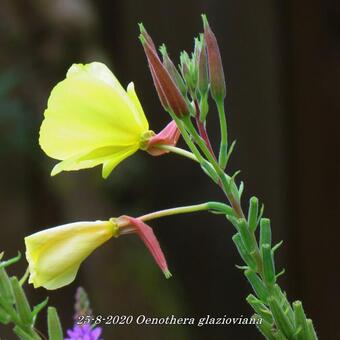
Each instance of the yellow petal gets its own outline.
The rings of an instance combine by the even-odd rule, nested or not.
[[[82,222],[72,223],[49,229],[38,232],[25,238],[26,250],[26,257],[29,263],[30,278],[28,282],[33,283],[35,288],[42,286],[48,289],[57,289],[70,283],[74,280],[80,265],[86,257],[90,255],[95,249],[112,237],[116,235],[117,231],[117,227],[112,221],[97,221],[95,222]]]
[[[134,104],[137,110],[138,114],[138,120],[142,130],[146,132],[149,128],[148,122],[146,118],[142,107],[138,97],[135,91],[134,84],[135,83],[131,82],[128,85],[127,89],[127,93],[131,100]]]
[[[52,177],[63,171],[68,171],[77,170],[94,167],[100,164],[103,164],[103,178],[107,178],[108,176],[114,168],[116,166],[122,161],[126,158],[134,153],[138,150],[138,146],[133,146],[129,147],[123,146],[107,146],[109,147],[104,147],[93,150],[87,153],[82,153],[58,163],[52,170],[51,175]],[[104,172],[104,168],[106,169]]]
[[[112,146],[124,146],[130,149],[138,147],[141,134],[148,130],[148,124],[140,105],[136,106],[136,99],[132,100],[106,66],[100,63],[92,63],[87,65],[73,65],[67,74],[67,78],[58,84],[52,91],[45,114],[45,118],[40,129],[40,145],[48,156],[61,160],[67,160],[103,147]]]

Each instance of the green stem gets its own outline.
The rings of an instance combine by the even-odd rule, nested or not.
[[[189,148],[195,156],[200,164],[202,165],[204,163],[204,159],[200,153],[199,151],[191,140],[189,135],[184,127],[182,122],[175,114],[170,111],[169,112],[169,113],[174,121],[175,121],[177,126],[180,131],[183,138],[187,144]]]
[[[230,203],[234,209],[236,214],[240,218],[244,218],[244,214],[242,210],[240,203],[234,196],[231,191],[230,184],[225,173],[221,168],[203,140],[199,135],[194,126],[189,116],[183,119],[183,121],[196,142],[206,157],[213,167],[215,171],[220,179],[220,184]]]
[[[224,170],[226,167],[227,163],[228,145],[227,124],[225,112],[224,108],[224,104],[223,100],[221,100],[216,102],[217,107],[219,116],[220,123],[221,139],[219,155],[219,163],[220,167]]]
[[[160,149],[168,151],[182,156],[192,160],[196,162],[199,162],[197,158],[193,153],[181,148],[173,146],[167,145],[157,145],[157,148]]]
[[[154,219],[160,218],[162,217],[188,213],[196,212],[200,211],[209,210],[209,204],[207,203],[204,203],[200,204],[181,207],[166,209],[151,213],[141,216],[138,218],[144,221],[148,221]]]

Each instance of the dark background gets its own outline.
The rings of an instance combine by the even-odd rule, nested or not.
[[[227,104],[230,137],[238,142],[230,164],[230,172],[242,169],[240,177],[245,181],[244,208],[250,195],[256,194],[265,205],[265,215],[271,218],[275,242],[284,239],[284,245],[278,253],[278,267],[286,267],[286,274],[279,280],[291,299],[302,299],[308,316],[312,318],[321,339],[336,339],[339,259],[338,252],[339,224],[339,152],[340,6],[338,1],[248,1],[171,1],[1,0],[0,5],[0,199],[1,225],[0,248],[9,257],[24,249],[22,237],[43,228],[73,221],[103,219],[123,214],[136,215],[163,208],[212,200],[222,200],[223,196],[193,164],[173,155],[155,158],[140,152],[120,165],[105,182],[101,177],[99,168],[49,177],[54,161],[46,157],[38,147],[38,132],[50,89],[64,77],[69,66],[75,62],[103,61],[109,65],[124,85],[133,80],[152,129],[158,131],[169,120],[159,104],[139,41],[137,23],[142,20],[157,44],[166,43],[171,56],[177,63],[180,50],[193,50],[193,36],[202,31],[200,14],[205,11],[220,44],[228,87]],[[235,317],[251,315],[251,310],[244,300],[250,289],[242,274],[233,264],[241,264],[231,239],[234,230],[221,216],[201,214],[167,218],[151,223],[166,253],[173,279],[165,280],[141,242],[133,236],[111,241],[96,251],[82,266],[76,281],[68,287],[51,292],[29,288],[31,300],[36,303],[48,294],[60,313],[64,328],[71,327],[75,289],[81,284],[88,291],[95,315],[125,314],[155,316],[220,316]],[[261,339],[254,326],[229,326],[212,327],[160,326],[105,327],[104,339]],[[216,113],[212,103],[207,127],[216,147],[219,137]],[[9,329],[0,326],[1,339],[15,339]],[[22,262],[11,269],[13,274],[22,275],[26,264]],[[43,317],[40,328],[44,329],[45,321]]]

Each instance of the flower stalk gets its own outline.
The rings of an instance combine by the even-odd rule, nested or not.
[[[209,141],[208,133],[205,128],[205,112],[202,120],[199,113],[202,108],[203,97],[198,89],[188,88],[189,92],[201,96],[197,101],[193,97],[196,116],[197,129],[195,128],[189,115],[183,116],[178,119],[174,119],[184,139],[192,153],[189,157],[184,151],[172,150],[178,154],[198,162],[207,175],[213,179],[223,190],[230,204],[225,212],[226,217],[234,226],[237,232],[233,237],[233,241],[245,265],[238,268],[244,270],[244,274],[254,291],[256,296],[250,294],[247,298],[248,303],[254,308],[256,319],[261,318],[263,322],[257,326],[266,339],[294,339],[315,340],[317,337],[311,320],[306,317],[300,301],[293,302],[293,308],[286,296],[278,285],[277,279],[284,271],[277,274],[274,255],[281,243],[271,246],[271,230],[270,219],[262,218],[263,208],[259,209],[259,201],[255,196],[250,199],[247,218],[245,218],[241,203],[241,197],[243,189],[243,183],[238,187],[235,181],[236,173],[231,176],[224,172],[235,144],[234,142],[228,151],[227,121],[224,106],[224,101],[226,94],[224,75],[220,54],[216,38],[209,25],[205,15],[203,15],[204,37],[208,59],[210,88],[210,93],[216,104],[220,121],[221,139],[218,162],[215,157]],[[187,75],[184,79],[193,77],[188,77],[189,71],[187,66],[190,61],[187,54],[182,54],[181,61],[182,74]],[[260,236],[259,241],[254,233],[260,224]],[[194,209],[206,209],[207,205],[196,205]],[[164,214],[173,213],[171,211],[158,212],[155,216]],[[141,218],[153,218],[153,214],[141,216]],[[174,213],[180,213],[181,210],[174,209]],[[169,109],[171,117],[175,116]]]

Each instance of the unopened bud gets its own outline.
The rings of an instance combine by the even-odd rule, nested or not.
[[[207,56],[205,46],[204,36],[200,34],[200,48],[198,52],[198,56],[197,60],[198,64],[197,69],[198,67],[198,89],[202,97],[208,90],[209,82],[208,71],[208,67]]]
[[[208,62],[210,78],[211,94],[215,101],[221,101],[225,98],[226,94],[226,89],[224,73],[222,63],[221,57],[217,41],[215,35],[211,29],[205,15],[202,15],[204,30],[204,34],[206,45],[208,57]]]
[[[153,43],[150,36],[147,33],[143,26],[143,30],[139,37],[144,49],[146,55],[148,60],[149,65],[156,89],[160,98],[162,104],[166,110],[171,110],[177,117],[181,118],[189,114],[189,109],[182,94],[180,92],[169,73],[162,63],[158,56]]]
[[[190,58],[187,52],[183,51],[180,56],[180,66],[182,75],[185,80],[191,96],[192,96],[194,99],[196,90],[197,84],[197,79],[196,56],[195,51],[192,55],[192,58]]]
[[[187,92],[187,88],[184,82],[182,77],[170,58],[167,52],[166,46],[163,44],[159,49],[162,55],[163,60],[163,64],[171,76],[173,80],[179,89],[183,96],[186,96]]]

